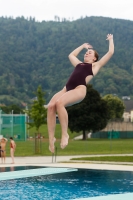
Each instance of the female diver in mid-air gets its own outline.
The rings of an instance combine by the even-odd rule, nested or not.
[[[49,149],[53,154],[55,149],[54,144],[56,140],[54,136],[55,132],[56,120],[56,114],[57,112],[58,116],[60,122],[62,134],[60,146],[63,150],[68,144],[69,136],[67,132],[68,126],[68,115],[66,110],[65,107],[75,104],[79,103],[80,102],[85,98],[87,89],[86,90],[86,86],[94,76],[98,73],[102,66],[103,66],[109,61],[112,56],[114,52],[114,48],[113,35],[108,33],[106,41],[107,39],[109,42],[109,49],[107,53],[98,61],[98,55],[97,53],[89,43],[85,43],[77,48],[68,55],[69,59],[72,64],[75,68],[64,88],[53,96],[48,105],[47,120],[49,139]],[[77,58],[78,54],[85,48],[87,50],[84,56],[84,62],[82,62]]]

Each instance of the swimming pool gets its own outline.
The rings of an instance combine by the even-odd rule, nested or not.
[[[98,197],[103,196],[116,194],[133,193],[133,172],[125,171],[98,170],[84,169],[79,169],[73,172],[56,174],[50,175],[41,176],[10,180],[0,181],[0,195],[3,199],[2,200],[10,199],[17,200],[21,199],[32,200],[61,200],[78,199]]]

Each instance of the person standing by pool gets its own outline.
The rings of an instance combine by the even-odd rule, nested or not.
[[[7,139],[3,137],[4,138],[0,139],[0,143],[1,149],[0,147],[1,155],[1,162],[4,163],[5,163],[6,157],[6,145],[8,140]]]
[[[10,137],[10,153],[12,160],[12,164],[16,163],[14,161],[14,153],[16,148],[16,144],[12,137]]]
[[[86,86],[91,80],[99,71],[110,59],[112,56],[114,52],[114,47],[113,36],[112,34],[108,34],[106,40],[110,41],[109,42],[109,49],[107,53],[98,61],[98,54],[89,43],[84,43],[69,54],[69,59],[72,64],[75,68],[66,85],[62,90],[54,95],[50,101],[48,105],[47,112],[47,122],[48,126],[49,142],[49,149],[53,154],[55,149],[54,144],[56,140],[54,136],[55,132],[56,120],[56,112],[57,112],[61,127],[62,134],[60,147],[63,149],[68,145],[69,136],[67,132],[68,126],[68,115],[66,110],[65,107],[76,104],[80,102],[85,98],[87,89],[86,90]],[[84,62],[80,61],[77,57],[78,55],[84,48],[87,49],[87,50],[84,56]]]

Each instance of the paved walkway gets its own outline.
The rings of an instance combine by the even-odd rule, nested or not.
[[[127,163],[103,162],[95,162],[89,161],[91,162],[79,161],[70,161],[71,158],[82,157],[91,156],[89,157],[96,156],[108,156],[106,155],[81,155],[77,156],[57,156],[56,161],[54,156],[52,159],[52,156],[47,156],[29,157],[15,157],[15,164],[11,164],[11,158],[9,157],[6,158],[6,164],[1,164],[0,162],[0,167],[19,166],[31,165],[42,166],[62,167],[68,167],[79,168],[98,169],[118,170],[120,170],[133,171],[133,163]],[[133,154],[124,154],[125,155],[128,155],[133,156]],[[119,154],[116,155],[122,156],[124,155],[123,154]],[[107,155],[110,156],[112,155]]]
[[[113,155],[115,154],[103,155],[103,154],[101,155],[79,155],[63,156],[57,156],[56,158],[51,156],[39,156],[35,157],[37,156],[29,157],[15,157],[15,163],[18,164],[46,164],[56,162],[56,163],[63,162],[76,162],[76,161],[72,161],[69,159],[73,158],[86,157],[92,157],[107,156],[133,156],[133,154],[117,154]],[[6,160],[6,164],[11,164],[11,157],[7,157]],[[79,162],[86,162],[84,161],[78,161]],[[96,163],[99,163],[97,160]],[[91,161],[90,161],[91,163],[93,162]],[[130,162],[129,164],[131,164]],[[1,163],[0,165],[1,167]]]

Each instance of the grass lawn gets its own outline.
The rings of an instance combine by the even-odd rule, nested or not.
[[[55,135],[57,139],[55,146],[57,149],[57,156],[64,155],[89,155],[110,154],[133,154],[133,139],[111,139],[113,140],[107,139],[89,139],[85,141],[81,140],[74,140],[73,138],[83,133],[71,133],[70,129],[68,132],[70,137],[68,146],[63,150],[60,147],[61,130],[59,124],[57,124],[56,129]],[[40,129],[40,132],[44,138],[39,143],[39,139],[36,144],[41,144],[36,148],[39,152],[35,154],[35,140],[34,138],[36,130],[33,128],[27,131],[29,137],[34,137],[31,139],[27,139],[27,141],[16,141],[17,147],[16,146],[15,156],[48,156],[52,155],[48,148],[49,146],[48,140],[47,125],[43,125]],[[98,161],[103,161],[102,159],[104,159],[104,161],[109,161],[109,160],[123,162],[124,159],[127,162],[133,162],[133,160],[132,156],[130,157],[120,156],[122,157],[107,156],[105,157],[84,158],[84,159],[89,160],[89,159],[94,160],[101,159],[101,160]],[[6,156],[10,156],[10,145],[8,140],[6,150]],[[80,159],[83,160],[83,158]]]
[[[111,141],[107,139],[106,140],[100,139],[89,139],[86,141],[78,140],[78,141],[71,139],[70,138],[69,143],[67,147],[63,150],[60,147],[60,139],[57,139],[57,141],[55,145],[57,148],[57,155],[88,155],[97,154],[95,155],[102,154],[132,154],[133,152],[133,139],[115,139]],[[49,147],[48,139],[45,139],[40,142],[40,150],[41,152],[37,154],[35,154],[35,143],[34,139],[30,139],[32,140],[22,141],[16,141],[17,146],[15,154],[15,156],[48,156],[52,154],[49,152],[48,145]],[[9,142],[7,142],[7,149],[6,147],[7,156],[9,156]]]
[[[73,160],[79,160],[82,161],[80,160],[85,161],[107,161],[122,162],[133,162],[133,156],[100,156],[98,157],[88,157],[76,158],[70,159]]]

